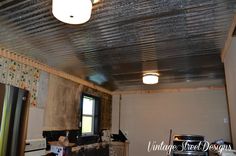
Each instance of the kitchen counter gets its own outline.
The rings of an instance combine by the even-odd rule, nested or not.
[[[102,147],[103,147],[110,144],[110,142],[99,142],[101,143],[96,143],[85,145],[76,146],[72,147],[72,152],[77,152],[81,150],[82,149],[88,149],[97,148],[95,149]]]
[[[68,147],[66,148],[71,148],[70,152],[66,152],[66,156],[81,156],[85,154],[89,156],[91,155],[92,156],[96,155],[97,156],[128,156],[128,142],[101,142],[99,143],[95,143],[86,145],[74,146]],[[50,152],[48,152],[48,156],[50,155]]]

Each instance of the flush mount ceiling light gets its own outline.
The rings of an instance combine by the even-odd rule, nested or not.
[[[145,73],[147,74],[143,74],[143,83],[146,84],[157,84],[159,81],[159,76],[158,78],[159,74],[155,73]]]
[[[96,4],[100,2],[100,0],[99,0],[93,0],[93,2],[91,3]]]
[[[52,12],[55,17],[59,20],[65,23],[72,24],[82,24],[86,22],[90,19],[92,10],[92,4],[91,0],[52,0]]]

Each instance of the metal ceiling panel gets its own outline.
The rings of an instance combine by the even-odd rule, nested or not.
[[[96,83],[112,90],[124,88],[128,86],[139,86],[143,85],[141,80],[143,72],[151,70],[160,72],[160,84],[176,83],[189,81],[214,80],[224,80],[224,72],[223,65],[220,60],[220,52],[223,47],[229,27],[236,9],[236,0],[139,0],[102,0],[93,6],[93,11],[91,20],[83,25],[69,25],[61,22],[54,18],[51,12],[51,0],[2,0],[0,3],[0,46],[15,52],[24,54],[56,68]]]

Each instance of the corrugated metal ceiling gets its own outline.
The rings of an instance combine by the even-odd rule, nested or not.
[[[220,60],[220,53],[223,45],[236,8],[236,0],[114,0],[102,0],[97,4],[93,6],[93,11],[91,20],[87,23],[82,25],[70,25],[62,23],[54,18],[51,12],[51,0],[2,0],[0,4],[0,45],[13,51],[30,56],[52,66],[80,77],[100,84],[111,90],[117,89],[121,89],[127,86],[142,86],[142,74],[144,71],[155,70],[160,73],[160,84],[190,81],[224,79],[224,74],[223,65]]]

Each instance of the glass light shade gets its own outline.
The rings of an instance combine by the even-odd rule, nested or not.
[[[81,24],[86,22],[90,19],[92,10],[92,4],[91,0],[53,0],[52,3],[52,12],[55,17],[59,20],[65,23],[72,24]]]
[[[146,84],[157,84],[159,82],[159,78],[157,73],[146,73],[148,74],[144,74],[143,77],[143,83]]]
[[[93,4],[96,4],[100,2],[100,0],[93,0]]]

